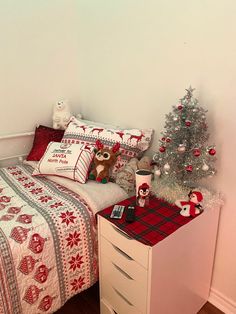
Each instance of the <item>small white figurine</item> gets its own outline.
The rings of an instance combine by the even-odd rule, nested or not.
[[[184,200],[178,200],[174,203],[180,208],[181,208],[180,214],[183,216],[188,217],[194,217],[202,212],[202,207],[200,203],[203,199],[202,193],[198,191],[190,191],[188,195],[189,199],[188,201]]]
[[[67,101],[63,100],[64,101],[58,101],[55,105],[54,103],[53,114],[53,118],[52,116],[53,124],[53,128],[56,129],[66,129],[67,126],[71,116],[72,116],[71,112],[70,111],[69,105]]]

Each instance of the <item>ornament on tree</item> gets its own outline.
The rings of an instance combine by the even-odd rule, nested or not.
[[[165,169],[163,170],[169,171],[170,169],[170,165],[167,163],[166,163],[163,168]]]
[[[162,159],[158,157],[160,156],[158,154],[154,154],[152,159],[153,159],[154,164],[158,162],[158,161]]]
[[[191,126],[191,121],[190,120],[186,120],[185,123],[186,126],[189,127]]]
[[[158,176],[162,175],[161,174],[161,173],[160,169],[156,169],[155,171],[155,175]]]
[[[171,142],[171,138],[169,137],[167,137],[166,140],[167,143],[170,143]]]
[[[193,151],[193,154],[195,157],[199,157],[201,154],[201,152],[199,148],[195,148]]]
[[[160,177],[165,180],[165,184],[170,185],[175,183],[186,187],[193,184],[199,180],[216,172],[214,166],[216,152],[214,145],[207,144],[210,135],[207,133],[206,110],[201,107],[197,99],[193,97],[193,93],[194,89],[190,86],[190,88],[186,90],[187,94],[183,97],[177,105],[172,106],[173,110],[172,112],[166,115],[166,119],[164,129],[162,133],[165,137],[165,141],[161,141],[160,147],[153,157],[159,170],[162,169]],[[172,171],[170,171],[164,168],[167,163]],[[170,137],[171,141],[166,140]]]
[[[208,151],[209,155],[214,156],[216,154],[216,150],[213,148],[212,148]]]
[[[162,145],[159,149],[160,152],[163,153],[165,152],[166,148],[163,146]]]
[[[206,164],[205,163],[202,167],[203,172],[204,171],[208,171],[209,170],[209,166]]]
[[[177,149],[179,153],[181,153],[185,152],[186,148],[184,144],[179,144],[178,148]]]
[[[178,104],[177,107],[178,110],[182,110],[183,109],[183,105],[182,104]]]
[[[193,166],[191,165],[187,165],[185,168],[187,172],[192,172],[193,170]]]

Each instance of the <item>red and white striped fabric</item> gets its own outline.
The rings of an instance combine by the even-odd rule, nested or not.
[[[103,143],[105,148],[112,148],[116,143],[120,143],[120,149],[119,151],[121,154],[118,159],[112,170],[112,177],[115,177],[117,173],[121,170],[130,159],[134,157],[141,158],[144,152],[150,147],[153,131],[152,129],[118,129],[108,128],[91,124],[87,124],[84,120],[78,120],[74,117],[71,117],[67,128],[61,141],[65,143],[86,144],[90,144],[94,145],[98,139]]]
[[[72,144],[66,143],[50,142],[46,150],[37,167],[34,171],[32,175],[35,176],[44,175],[51,175],[69,178],[80,183],[84,183],[87,181],[89,168],[94,156],[94,145],[82,144]]]

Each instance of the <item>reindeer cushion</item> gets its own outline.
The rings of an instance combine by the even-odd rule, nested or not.
[[[96,142],[99,138],[106,148],[112,148],[114,144],[118,142],[120,145],[120,155],[117,160],[113,168],[112,173],[112,177],[115,177],[116,173],[133,157],[141,157],[144,151],[149,148],[153,131],[152,129],[125,129],[106,128],[92,124],[87,123],[82,120],[78,121],[75,117],[71,117],[70,121],[62,139],[63,143],[91,144],[95,145]]]

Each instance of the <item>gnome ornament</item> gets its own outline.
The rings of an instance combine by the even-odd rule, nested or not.
[[[181,208],[180,214],[183,216],[188,217],[194,217],[202,212],[202,207],[200,203],[203,199],[202,193],[198,191],[190,191],[188,195],[189,199],[187,201],[185,200],[178,200],[174,203],[180,208]]]

